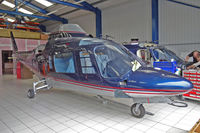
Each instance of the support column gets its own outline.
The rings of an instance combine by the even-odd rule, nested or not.
[[[159,0],[152,0],[152,41],[158,44],[159,42],[159,12],[158,14],[159,10],[158,3]]]
[[[15,11],[18,12],[18,7],[17,9],[18,4],[18,0],[15,0],[15,9],[16,7]]]
[[[102,35],[102,17],[101,10],[97,8],[96,9],[95,13],[96,15],[96,37],[101,37]]]

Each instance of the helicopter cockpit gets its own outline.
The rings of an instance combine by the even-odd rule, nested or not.
[[[140,67],[144,65],[144,64],[139,58],[135,56],[122,46],[121,45],[109,40],[102,40],[94,38],[89,38],[85,39],[82,39],[79,44],[81,46],[87,45],[87,46],[91,45],[95,45],[94,49],[93,47],[93,52],[91,50],[90,52],[94,53],[95,58],[96,60],[97,66],[101,75],[105,78],[116,77],[120,77],[127,73],[127,72],[131,70],[135,71],[136,70]],[[91,72],[94,71],[91,67],[90,70]],[[90,61],[87,61],[89,62],[85,64],[89,64]]]

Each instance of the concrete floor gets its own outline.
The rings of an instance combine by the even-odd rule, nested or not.
[[[18,80],[12,76],[4,76],[0,78],[0,133],[8,133],[12,132],[19,133],[55,133],[53,132],[61,133],[74,133],[78,132],[83,133],[95,133],[99,132],[108,133],[141,133],[145,132],[150,133],[185,133],[190,130],[200,117],[200,103],[193,101],[187,101],[189,106],[186,108],[180,108],[168,105],[169,104],[145,104],[145,109],[156,114],[153,116],[145,115],[145,117],[141,119],[135,118],[130,115],[129,108],[120,104],[109,104],[105,105],[100,102],[94,97],[62,90],[56,89],[45,91],[40,91],[34,99],[27,99],[27,90],[32,87],[32,80]],[[119,101],[125,102],[123,99]]]

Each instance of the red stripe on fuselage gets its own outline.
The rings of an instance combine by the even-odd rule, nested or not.
[[[87,85],[99,87],[107,88],[116,89],[131,90],[147,91],[154,91],[169,92],[187,92],[184,90],[168,90],[154,89],[146,89],[132,88],[127,88],[117,87],[105,86],[93,84],[83,82],[77,81],[66,79],[56,78],[51,76],[47,76],[47,77],[51,77],[57,79],[63,80],[67,81],[74,82]]]
[[[59,81],[66,83],[75,85],[89,88],[101,90],[109,91],[114,92],[114,90],[111,90],[99,88],[88,86],[75,83],[65,81],[57,79],[54,79],[52,80]]]
[[[125,93],[129,93],[144,94],[151,94],[166,95],[175,95],[180,93],[181,92],[187,92],[183,90],[168,90],[152,89],[146,89],[130,88],[125,88],[117,87],[105,86],[93,84],[82,82],[66,79],[56,78],[52,76],[47,76],[41,75],[44,77],[49,77],[56,81],[60,81],[66,83],[80,86],[95,89],[107,91],[114,92],[113,88],[114,89],[119,89],[125,92]],[[27,65],[28,66],[37,72],[38,71],[34,69],[34,68],[27,64],[23,62],[23,64]],[[148,91],[154,91],[154,92],[157,91],[158,93],[154,93]],[[159,92],[159,91],[163,92],[167,92],[165,93],[159,93]],[[140,91],[146,91],[148,92],[139,92]],[[105,88],[111,88],[109,89],[103,89]],[[130,90],[131,91],[126,91],[126,90]],[[174,92],[175,93],[170,93],[170,92]],[[134,91],[138,91],[138,92],[134,92]],[[96,88],[99,87],[101,88]]]
[[[107,91],[114,92],[114,90],[112,90],[100,88],[89,86],[88,86],[78,83],[70,82],[72,81],[69,82],[63,79],[56,78],[52,78],[54,79],[52,80],[59,81],[70,84],[81,86],[94,89],[102,90]],[[126,91],[123,89],[119,89],[121,90],[125,92],[125,93],[129,93],[142,94],[146,94],[161,95],[175,95],[180,93],[181,92],[177,92],[175,93],[176,92],[172,93],[167,92],[165,93],[161,93],[157,92],[159,93],[145,92],[138,92],[130,91]]]

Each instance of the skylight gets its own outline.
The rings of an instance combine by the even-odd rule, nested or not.
[[[47,7],[52,6],[50,5],[54,5],[52,3],[46,0],[34,0],[41,4]]]
[[[23,8],[19,8],[18,10],[23,13],[28,14],[33,14],[33,13]]]
[[[15,6],[15,5],[9,2],[5,1],[4,1],[1,3],[11,8],[14,8]]]
[[[16,21],[14,19],[8,18],[7,19],[8,21],[12,22]]]

